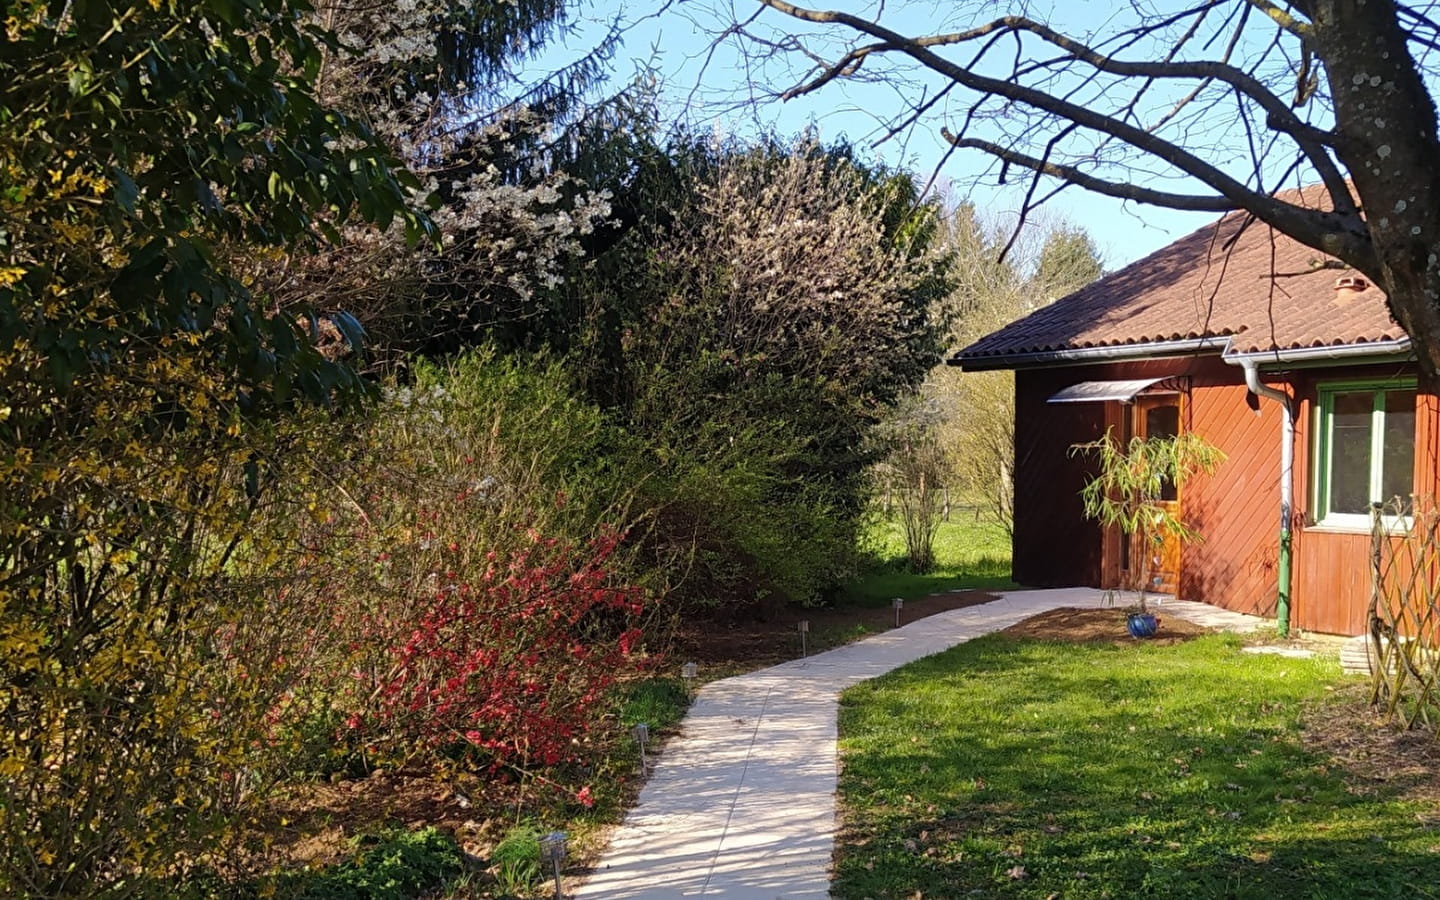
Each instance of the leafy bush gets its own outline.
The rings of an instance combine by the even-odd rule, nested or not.
[[[931,312],[946,288],[942,255],[932,252],[937,215],[908,177],[861,163],[847,147],[821,147],[811,141],[742,143],[681,136],[664,148],[641,134],[635,143],[649,151],[631,155],[611,187],[619,220],[633,225],[599,257],[569,273],[556,304],[571,314],[552,321],[550,340],[571,352],[578,381],[649,448],[658,518],[648,536],[657,566],[679,573],[671,594],[689,604],[721,609],[754,602],[823,601],[853,569],[855,536],[868,494],[866,433],[939,359],[942,324]]]
[[[631,486],[621,464],[597,451],[612,438],[597,410],[570,397],[558,367],[532,366],[479,354],[456,360],[446,368],[422,367],[411,386],[394,390],[352,443],[342,494],[326,508],[312,538],[329,577],[318,599],[331,609],[328,658],[311,687],[345,718],[338,738],[388,760],[432,762],[458,759],[468,765],[550,766],[573,757],[594,719],[593,710],[621,674],[639,668],[649,594],[625,579]]]
[[[650,453],[656,462],[656,474],[647,489],[656,512],[643,541],[654,567],[671,573],[667,586],[673,602],[688,609],[741,605],[759,600],[811,602],[821,597],[850,557],[853,545],[850,525],[831,485],[799,474],[803,442],[786,423],[746,422],[740,414],[728,419],[726,410],[711,408],[687,435],[656,434]]]
[[[293,525],[257,533],[256,514],[286,502],[278,488],[299,499],[311,488],[306,465],[312,434],[290,422],[245,421],[224,363],[202,347],[159,352],[139,345],[109,368],[84,373],[64,396],[30,377],[34,357],[24,352],[0,359],[0,559],[0,891],[7,895],[123,895],[133,890],[135,872],[182,872],[206,851],[269,779],[277,725],[308,662],[304,636],[318,626],[321,610],[305,604]]]
[[[674,222],[645,260],[637,291],[649,299],[620,343],[629,380],[622,405],[628,422],[653,445],[683,507],[703,527],[697,569],[709,573],[720,597],[756,592],[809,603],[826,597],[852,567],[852,552],[868,489],[863,474],[873,457],[865,437],[889,406],[921,380],[939,355],[939,324],[930,317],[931,302],[944,291],[939,258],[928,250],[935,219],[908,179],[859,165],[845,150],[802,142],[790,148],[702,146],[685,151],[711,160],[693,175]]]
[[[286,893],[298,900],[410,900],[434,891],[464,871],[464,856],[452,837],[434,828],[425,828],[414,832],[397,831],[356,840],[358,852],[351,860],[296,880],[300,883],[287,885]]]
[[[368,634],[369,665],[357,673],[349,726],[390,755],[406,756],[462,743],[482,751],[493,761],[552,766],[573,756],[572,740],[590,730],[592,707],[628,667],[643,633],[631,624],[613,636],[608,625],[636,618],[644,609],[643,594],[634,588],[612,585],[607,566],[619,537],[614,534],[600,536],[581,552],[531,531],[530,545],[503,553],[490,550],[466,560],[457,541],[448,544],[438,560],[445,566],[423,592],[401,601],[399,609],[384,606],[360,612],[360,625]]]
[[[874,443],[887,451],[884,460],[875,467],[876,478],[884,485],[887,497],[894,497],[904,537],[907,560],[911,571],[920,574],[928,573],[936,564],[934,543],[942,512],[942,494],[950,473],[937,433],[938,410],[918,397],[898,407],[893,417],[874,430]]]

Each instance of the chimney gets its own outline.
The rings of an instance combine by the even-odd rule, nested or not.
[[[1369,287],[1369,282],[1362,276],[1345,276],[1336,279],[1335,286],[1335,304],[1340,305],[1346,304]]]

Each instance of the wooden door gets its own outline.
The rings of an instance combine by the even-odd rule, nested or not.
[[[1174,595],[1178,592],[1181,563],[1181,542],[1173,535],[1166,535],[1158,546],[1142,547],[1143,541],[1139,534],[1131,537],[1131,575],[1135,583],[1130,587],[1138,587],[1142,572],[1148,570],[1146,590]],[[1149,396],[1138,396],[1134,404],[1134,433],[1142,438],[1179,436],[1181,428],[1181,396],[1176,394]],[[1176,484],[1166,482],[1160,504],[1179,519],[1181,511],[1181,500]]]
[[[1136,578],[1130,574],[1134,557],[1132,539],[1117,526],[1108,526],[1102,530],[1101,579],[1098,587],[1108,590],[1125,590],[1133,588]],[[1105,403],[1105,421],[1106,433],[1122,447],[1127,448],[1134,433],[1134,412],[1131,404],[1114,401]]]

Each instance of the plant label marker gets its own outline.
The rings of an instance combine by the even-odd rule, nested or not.
[[[901,613],[904,603],[903,598],[896,597],[892,601],[892,606],[895,612],[895,627],[899,627],[901,623]]]
[[[639,746],[642,775],[648,774],[648,764],[646,754],[646,747],[649,737],[649,731],[648,724],[642,722],[634,726],[632,732]]]
[[[807,657],[807,638],[810,628],[810,624],[808,620],[801,620],[798,624],[798,628],[801,640],[802,652],[802,658]]]
[[[548,865],[552,871],[555,885],[554,900],[563,900],[561,877],[561,868],[566,855],[567,833],[562,831],[555,831],[542,836],[539,840],[539,848],[542,865]]]

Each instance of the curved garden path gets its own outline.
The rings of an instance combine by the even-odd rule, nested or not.
[[[819,900],[827,897],[836,815],[838,697],[844,689],[910,662],[1057,607],[1099,607],[1103,593],[1089,588],[1006,592],[993,602],[944,612],[828,652],[705,685],[624,822],[590,875],[572,896],[583,898],[631,898],[722,897],[734,900]],[[1198,603],[1169,600],[1160,611],[1218,629],[1249,631],[1263,621]]]

